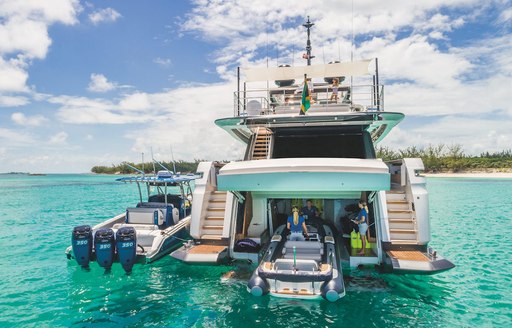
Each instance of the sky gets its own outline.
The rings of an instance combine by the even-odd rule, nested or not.
[[[379,78],[385,89],[385,110],[403,112],[407,117],[380,144],[395,149],[412,146],[423,147],[433,144],[460,145],[468,155],[512,149],[512,2],[508,0],[356,0],[301,0],[289,6],[289,1],[154,0],[150,1],[121,0],[99,1],[57,0],[0,0],[0,172],[73,173],[88,173],[93,166],[118,164],[123,161],[140,162],[143,152],[147,162],[152,150],[156,160],[171,161],[171,149],[176,160],[234,160],[243,158],[244,146],[214,124],[214,119],[232,116],[237,67],[287,64],[304,65],[305,29],[301,26],[309,15],[314,24],[310,35],[316,64],[337,60],[379,58]]]

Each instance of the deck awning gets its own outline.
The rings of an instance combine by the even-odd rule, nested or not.
[[[375,159],[316,158],[284,158],[280,159],[257,160],[228,163],[221,169],[217,178],[218,190],[237,191],[284,192],[294,193],[323,192],[332,193],[350,191],[361,191],[390,190],[390,177],[388,167],[381,160]]]
[[[277,67],[268,67],[242,68],[242,73],[246,82],[281,80],[287,80],[304,78],[304,74],[312,78],[336,77],[343,76],[360,76],[369,74],[369,65],[372,59],[368,59],[358,61],[327,64],[322,64],[307,66]]]

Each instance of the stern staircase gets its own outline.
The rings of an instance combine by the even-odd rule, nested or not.
[[[416,221],[416,214],[411,203],[407,199],[406,192],[398,188],[394,188],[391,190],[386,192],[386,197],[388,212],[388,220],[390,237],[392,245],[414,245],[418,244],[418,233]]]
[[[209,198],[208,203],[206,210],[206,215],[201,228],[201,240],[222,240],[222,236],[224,224],[225,211],[226,203],[227,191],[212,191]]]

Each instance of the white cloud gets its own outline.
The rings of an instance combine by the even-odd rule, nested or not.
[[[140,111],[145,111],[150,109],[151,105],[150,100],[147,93],[135,93],[127,96],[119,102],[119,107],[121,110]],[[157,111],[161,108],[158,108]]]
[[[11,115],[11,120],[17,124],[25,126],[38,126],[48,121],[48,119],[41,115],[36,115],[29,117],[20,112],[16,112]]]
[[[89,15],[89,19],[92,23],[96,25],[103,22],[114,22],[121,17],[122,17],[120,13],[115,10],[111,8],[105,8],[96,11],[90,14]]]
[[[0,158],[4,157],[7,153],[7,149],[4,147],[0,147]]]
[[[88,134],[85,136],[85,140],[86,140],[90,141],[94,139],[94,136],[90,134]]]
[[[51,97],[48,101],[51,103],[60,105],[57,114],[58,119],[65,123],[80,124],[117,124],[144,123],[155,119],[158,114],[158,109],[154,111],[149,111],[146,105],[144,105],[144,94],[135,94],[126,96],[118,102],[114,102],[106,99],[92,99],[84,97],[65,96]]]
[[[154,120],[144,128],[126,134],[126,137],[135,141],[131,151],[138,153],[146,151],[152,147],[156,153],[163,154],[161,159],[170,160],[170,147],[172,146],[175,158],[188,160],[201,159],[242,159],[244,146],[214,124],[215,119],[222,117],[231,117],[233,113],[233,105],[231,97],[235,85],[231,83],[220,84],[184,87],[164,93],[151,95],[151,109],[158,108],[166,109],[166,114],[156,116]],[[197,96],[199,88],[201,96]]]
[[[498,19],[498,22],[501,23],[508,24],[512,24],[512,8],[508,8],[508,9],[502,11]]]
[[[7,145],[11,147],[19,146],[20,147],[26,146],[33,145],[35,141],[33,137],[27,133],[15,131],[10,129],[0,128],[0,144]]]
[[[40,20],[49,23],[60,22],[66,24],[73,24],[77,22],[76,17],[77,13],[82,9],[78,0],[55,0],[49,1],[27,0],[22,1],[16,0],[4,0],[0,2],[0,13],[4,16],[10,17],[15,16],[29,17],[36,20]]]
[[[51,40],[48,34],[48,27],[53,24],[58,23],[71,25],[77,22],[76,17],[81,8],[78,0],[62,0],[46,1],[28,0],[24,1],[12,0],[2,0],[0,4],[0,96],[7,96],[3,92],[29,92],[26,82],[28,77],[27,70],[33,59],[42,59],[46,57]],[[13,98],[5,98],[9,101],[13,101]]]
[[[1,57],[0,60],[0,93],[5,92],[27,92],[28,90],[26,83],[28,78],[28,74],[25,69],[25,66],[15,60],[4,61]]]
[[[21,53],[30,58],[45,58],[48,49],[51,43],[47,29],[47,23],[43,21],[35,21],[27,17],[14,16],[8,19],[4,24],[0,26],[0,53],[6,54]]]
[[[162,58],[158,57],[154,59],[153,62],[163,67],[169,67],[173,64],[172,63],[171,59],[167,58]]]
[[[50,137],[50,141],[49,139],[50,144],[62,145],[66,144],[67,138],[68,138],[68,134],[66,132],[62,131]]]
[[[16,107],[25,105],[29,103],[29,99],[25,97],[21,96],[16,96],[0,95],[0,107]]]
[[[91,80],[88,86],[88,90],[94,92],[107,92],[113,90],[117,88],[117,84],[113,82],[109,82],[107,78],[102,74],[100,74],[92,73],[90,77]]]
[[[433,31],[428,34],[430,38],[437,40],[440,40],[447,39],[447,38],[442,32],[438,31]]]

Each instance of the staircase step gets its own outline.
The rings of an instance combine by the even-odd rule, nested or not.
[[[218,226],[220,225],[203,225],[203,230],[223,230],[223,226],[222,225]]]
[[[414,223],[415,221],[414,219],[410,218],[388,218],[388,220],[391,224],[391,222],[404,223]]]
[[[388,201],[387,207],[388,205],[388,210],[397,211],[399,210],[406,211],[410,210],[409,204],[407,203],[389,203]]]
[[[396,200],[387,200],[387,203],[390,204],[408,204],[408,201],[404,199],[398,199]]]
[[[402,245],[400,244],[407,245],[415,245],[420,244],[415,240],[406,240],[392,239],[391,242],[391,244],[396,245]]]
[[[393,213],[400,214],[404,214],[415,213],[411,210],[401,209],[389,209],[387,210],[389,214]]]
[[[203,236],[202,234],[200,239],[207,240],[221,240],[223,239],[221,235],[204,234]]]
[[[225,208],[223,207],[209,207],[208,206],[207,211],[214,211],[216,212],[221,211],[225,211]]]
[[[398,193],[394,193],[390,194],[388,192],[386,195],[386,200],[388,203],[391,202],[407,202],[406,195],[404,194]]]
[[[392,232],[399,229],[414,230],[415,228],[415,222],[411,220],[404,220],[400,221],[396,220],[390,220],[389,222],[389,226],[390,232]]]
[[[207,216],[206,219],[208,221],[223,221],[224,219],[224,217],[220,216]]]
[[[411,234],[415,234],[418,232],[414,229],[403,229],[397,228],[391,229],[390,227],[390,233],[402,233]]]
[[[222,203],[226,203],[226,199],[221,199],[215,198],[217,199],[209,199],[209,203],[214,203],[218,204]]]

